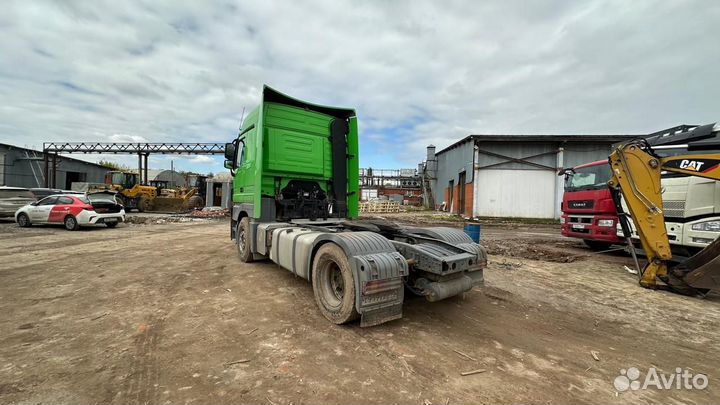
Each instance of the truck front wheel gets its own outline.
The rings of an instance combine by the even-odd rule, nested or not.
[[[334,243],[328,243],[320,247],[313,262],[312,277],[312,282],[315,299],[323,315],[329,320],[336,324],[343,324],[357,319],[359,315],[355,307],[355,300],[356,294],[354,277],[347,257],[342,249]]]
[[[236,231],[236,241],[238,253],[242,262],[248,263],[253,261],[253,255],[251,250],[250,241],[250,222],[248,217],[243,217],[238,223]]]

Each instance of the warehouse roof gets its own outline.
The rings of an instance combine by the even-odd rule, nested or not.
[[[34,158],[38,155],[42,156],[43,152],[39,150],[32,149],[4,143],[0,143],[0,148],[5,148],[9,150],[14,150],[12,149],[23,151],[32,152]],[[78,159],[67,156],[59,153],[58,158],[70,160],[80,163],[82,163],[100,168],[107,169],[106,167],[96,163]]]
[[[511,134],[476,134],[468,136],[437,152],[436,156],[470,141],[479,141],[496,142],[500,141],[515,142],[564,142],[577,141],[600,142],[609,142],[614,143],[639,137],[643,135],[620,134],[600,135],[576,134],[559,135],[553,134],[531,134],[527,135]]]

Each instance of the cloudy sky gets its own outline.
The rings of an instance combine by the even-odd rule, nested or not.
[[[314,103],[355,107],[360,117],[361,165],[387,168],[414,167],[423,157],[427,143],[443,147],[471,133],[520,134],[547,133],[645,133],[683,123],[706,123],[720,121],[720,2],[709,1],[435,1],[379,1],[357,2],[327,1],[191,1],[10,1],[3,2],[0,24],[0,142],[40,148],[44,141],[227,142],[236,135],[243,108],[251,109],[258,101],[263,84]],[[179,168],[221,172],[220,159],[172,157]],[[169,157],[151,157],[151,167],[169,167]],[[135,165],[136,158],[114,158]]]

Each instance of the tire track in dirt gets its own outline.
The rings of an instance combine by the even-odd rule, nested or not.
[[[170,300],[162,300],[164,304],[155,308],[154,313],[147,316],[144,322],[139,325],[138,331],[133,340],[135,351],[128,378],[126,379],[122,393],[122,401],[128,403],[154,404],[159,403],[161,382],[161,360],[158,355],[158,350],[162,342],[167,312],[166,308],[170,304]],[[187,273],[172,274],[168,282],[163,284],[159,291],[160,297],[169,297],[175,294],[188,278]]]
[[[164,318],[150,316],[140,326],[134,340],[135,352],[128,377],[125,382],[121,397],[121,402],[127,403],[150,404],[159,402],[160,369],[158,366],[157,349],[162,340],[164,324]]]

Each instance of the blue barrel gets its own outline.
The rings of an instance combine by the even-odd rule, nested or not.
[[[466,223],[464,228],[464,232],[476,243],[480,243],[481,229],[481,225],[477,223]]]

